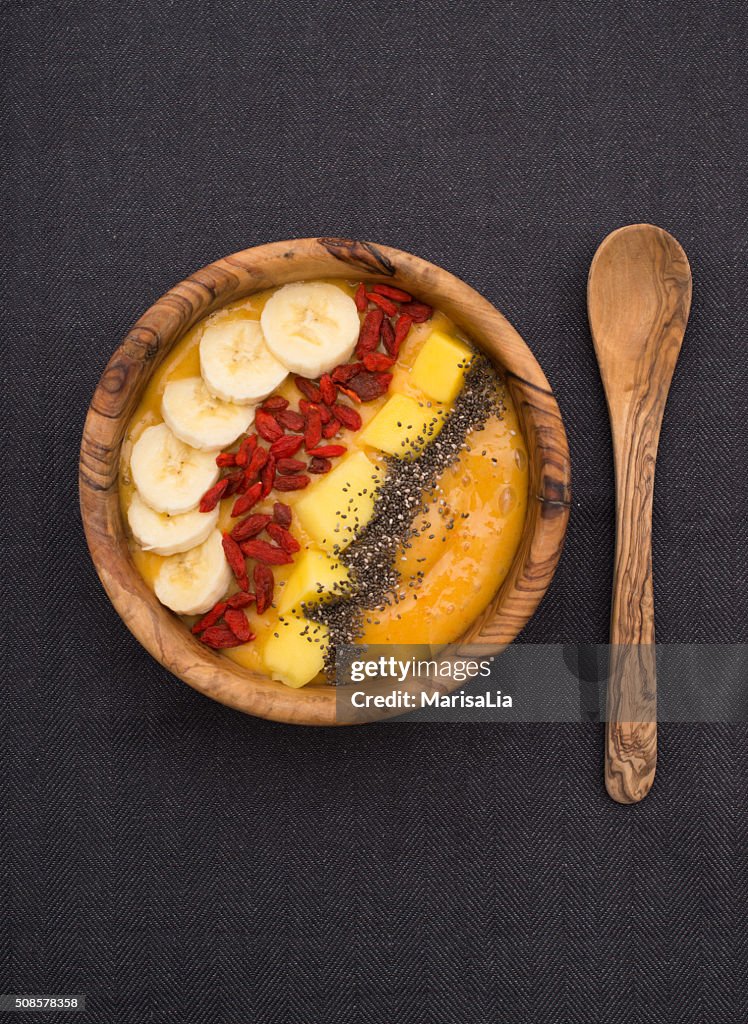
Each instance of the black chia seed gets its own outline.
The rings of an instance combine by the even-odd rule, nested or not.
[[[503,416],[503,390],[496,372],[484,356],[476,356],[452,408],[444,418],[442,429],[429,439],[418,455],[410,459],[387,458],[385,478],[375,497],[373,514],[366,526],[348,547],[336,556],[347,566],[353,581],[353,593],[335,600],[304,607],[304,615],[329,627],[330,638],[325,667],[329,681],[334,682],[335,652],[338,646],[353,643],[363,633],[364,622],[371,622],[366,613],[399,603],[407,594],[398,592],[401,582],[395,563],[398,549],[410,547],[410,539],[420,534],[413,524],[418,515],[425,513],[431,503],[441,492],[439,481],[443,472],[456,462],[467,446],[467,438],[472,431],[483,429],[490,416]],[[412,588],[419,586],[424,575],[420,569],[407,585]],[[449,515],[446,498],[439,496],[439,515]],[[454,518],[445,527],[450,530],[454,525]],[[421,529],[428,529],[432,523],[423,523]]]

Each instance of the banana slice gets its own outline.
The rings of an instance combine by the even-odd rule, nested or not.
[[[173,434],[165,423],[146,429],[134,445],[131,457],[131,471],[134,484],[142,499],[154,510],[172,515],[188,512],[196,508],[203,494],[216,480],[219,474],[214,454],[200,451],[187,445]]]
[[[164,421],[179,439],[195,448],[215,451],[231,445],[239,436],[248,430],[254,419],[254,407],[226,402],[212,395],[200,377],[170,381],[163,392],[161,411]]]
[[[287,369],[273,356],[266,344],[259,321],[241,320],[218,322],[206,328],[200,342],[200,361],[201,373],[209,392],[224,401],[244,405],[256,403],[274,391],[286,377]]]
[[[217,506],[212,512],[204,514],[196,510],[173,516],[157,512],[147,505],[136,491],[133,495],[128,510],[128,521],[134,537],[144,550],[163,556],[167,556],[183,552],[202,543],[216,527],[220,510]]]
[[[154,589],[157,597],[162,603],[178,614],[187,615],[200,615],[210,610],[229,588],[233,577],[223,550],[221,532],[214,529],[207,539],[200,545],[180,554],[174,554],[163,561],[155,580]]]
[[[349,359],[356,345],[360,328],[360,322],[355,303],[343,290],[332,284],[319,282],[309,283],[297,282],[282,287],[269,298],[261,315],[261,323],[267,345],[276,358],[292,371],[310,378],[315,378]]]

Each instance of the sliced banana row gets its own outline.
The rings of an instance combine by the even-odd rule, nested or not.
[[[165,557],[154,585],[159,601],[179,614],[203,614],[228,590],[232,577],[217,528],[218,510],[205,514],[197,510],[201,497],[219,477],[215,454],[233,444],[254,423],[255,405],[277,389],[291,370],[313,379],[351,358],[361,325],[355,303],[345,292],[331,284],[316,282],[288,284],[273,294],[266,304],[260,321],[222,320],[206,326],[199,347],[201,377],[173,380],[165,386],[161,409],[164,423],[146,429],[132,448],[131,471],[136,490],[127,512],[133,536],[144,549]]]

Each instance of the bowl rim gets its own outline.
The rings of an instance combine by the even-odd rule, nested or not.
[[[197,322],[226,304],[266,288],[296,280],[323,277],[396,283],[442,309],[501,370],[517,410],[527,446],[529,463],[528,507],[521,540],[509,573],[494,598],[453,648],[480,643],[498,652],[514,639],[535,611],[552,580],[562,549],[570,508],[570,465],[567,439],[560,412],[545,375],[528,346],[499,310],[467,283],[433,263],[390,246],[349,239],[322,237],[273,242],[251,247],[206,265],[167,291],[137,321],[107,363],[92,398],[82,436],[79,470],[80,508],[88,546],[99,577],[118,614],[139,642],[169,671],[211,699],[259,717],[292,724],[335,725],[335,687],[314,685],[295,690],[243,667],[198,643],[176,616],[159,603],[131,560],[120,508],[118,480],[121,448],[130,419],[150,378],[175,343]]]

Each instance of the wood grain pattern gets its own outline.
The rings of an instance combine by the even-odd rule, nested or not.
[[[598,249],[591,266],[588,285],[588,313],[610,415],[616,483],[616,545],[610,638],[611,648],[606,739],[606,788],[613,799],[624,804],[639,801],[649,792],[654,779],[657,755],[655,638],[651,539],[655,468],[659,436],[669,388],[687,324],[691,298],[691,273],[686,255],[675,239],[662,229],[649,225],[631,225],[609,234]]]
[[[80,461],[80,504],[89,547],[102,583],[126,625],[151,654],[177,676],[211,698],[248,713],[283,722],[322,725],[335,725],[335,690],[328,686],[308,686],[299,691],[243,668],[202,646],[173,614],[160,605],[131,562],[120,510],[117,483],[121,445],[129,422],[149,378],[171,348],[195,322],[226,303],[271,286],[318,277],[389,281],[442,308],[504,372],[519,412],[528,447],[532,493],[522,541],[509,577],[465,639],[501,647],[511,641],[536,609],[551,580],[560,554],[568,520],[570,471],[567,442],[559,412],[544,375],[524,341],[499,312],[468,285],[427,261],[388,247],[346,239],[314,238],[268,244],[240,252],[207,266],[173,288],[140,318],[110,361],[94,394],[84,429]]]

